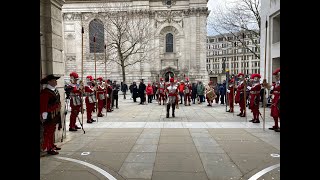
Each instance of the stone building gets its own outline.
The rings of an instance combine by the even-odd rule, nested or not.
[[[272,72],[276,69],[280,67],[280,0],[262,0],[261,3],[261,67],[261,74],[262,78],[266,78],[268,83],[269,82],[275,81],[274,77],[272,76]],[[266,35],[266,21],[268,21],[267,36]],[[264,74],[266,69],[266,77]],[[265,60],[266,59],[266,68],[265,66]],[[265,52],[265,46],[266,48],[266,53]],[[265,53],[266,55],[265,59]]]
[[[149,81],[156,81],[161,77],[168,78],[169,74],[173,75],[178,79],[183,79],[188,76],[192,81],[201,80],[208,83],[208,74],[206,70],[206,46],[207,32],[206,25],[209,12],[207,6],[207,0],[152,0],[148,1],[144,0],[114,0],[110,1],[68,0],[64,0],[66,1],[62,8],[63,18],[63,27],[64,49],[65,69],[64,74],[68,75],[70,72],[75,71],[80,74],[82,71],[82,51],[83,53],[83,69],[84,77],[88,75],[106,77],[113,80],[122,81],[122,72],[121,67],[114,62],[109,62],[105,63],[105,57],[108,52],[101,51],[94,53],[90,44],[92,33],[90,33],[90,23],[99,22],[103,25],[102,29],[108,28],[104,13],[115,11],[117,6],[128,7],[123,11],[130,11],[133,13],[142,13],[151,22],[150,25],[154,31],[150,45],[155,48],[150,52],[143,52],[149,54],[149,60],[142,63],[137,63],[126,68],[126,82],[138,81],[140,78]],[[108,33],[102,32],[103,41],[108,41]],[[84,26],[83,43],[83,48],[81,29]],[[69,77],[65,76],[66,81]]]
[[[230,74],[237,74],[241,72],[246,75],[250,75],[254,73],[260,73],[260,58],[254,54],[260,55],[260,38],[256,36],[250,37],[249,38],[250,34],[245,35],[245,38],[240,40],[246,43],[247,48],[242,46],[241,42],[239,42],[239,37],[242,37],[241,33],[236,33],[237,37],[231,34],[227,34],[212,36],[208,36],[207,41],[207,54],[206,67],[209,74],[209,78],[214,82],[222,83],[226,78],[225,71],[223,71],[223,64],[225,65],[224,69],[229,70]]]

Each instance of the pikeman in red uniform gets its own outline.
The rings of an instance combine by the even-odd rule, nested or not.
[[[234,101],[233,103],[234,99],[234,79],[230,79],[228,82],[228,86],[229,86],[227,90],[228,96],[228,103],[230,108],[227,112],[233,113],[234,111]]]
[[[163,105],[165,104],[166,96],[165,94],[166,86],[165,82],[163,82],[163,78],[160,78],[159,89],[158,94],[159,92],[159,97],[158,101],[160,106],[161,104],[161,100],[163,101]]]
[[[236,116],[244,117],[246,116],[245,111],[244,113],[246,107],[245,107],[244,90],[245,86],[244,88],[244,75],[243,73],[239,73],[237,76],[239,80],[238,83],[237,87],[236,85],[237,90],[236,91],[235,101],[236,105],[238,102],[240,107],[240,113]]]
[[[105,83],[106,87],[106,96],[107,100],[106,101],[107,105],[106,106],[107,112],[112,112],[111,106],[112,92],[113,88],[112,87],[111,82],[108,78],[108,80],[106,80],[106,85]]]
[[[174,78],[170,78],[170,85],[167,87],[165,92],[166,92],[168,96],[167,103],[167,109],[166,118],[170,118],[169,117],[170,106],[172,106],[172,117],[175,117],[175,110],[176,106],[178,109],[178,100],[179,102],[178,95],[178,87],[176,83],[174,82]]]
[[[192,86],[189,82],[189,78],[187,76],[186,81],[184,88],[184,100],[185,106],[187,106],[187,102],[188,100],[188,105],[191,106],[190,102],[191,102]]]
[[[98,103],[98,117],[103,117],[104,115],[103,113],[102,115],[102,110],[104,106],[105,95],[106,93],[105,94],[106,88],[105,89],[104,84],[101,82],[103,82],[103,78],[102,77],[98,77],[100,78],[97,78],[97,82],[98,86],[97,87]]]
[[[84,87],[83,86],[82,82],[78,84],[77,81],[79,77],[77,73],[76,72],[72,72],[71,74],[70,72],[70,80],[71,84],[68,86],[71,87],[70,98],[70,104],[71,110],[69,127],[69,131],[77,131],[77,129],[81,129],[80,127],[76,126],[76,120],[79,113],[81,109],[82,101],[82,95]]]
[[[251,90],[250,91],[250,102],[249,109],[250,107],[252,114],[253,112],[253,119],[249,121],[253,123],[260,123],[259,116],[260,112],[259,111],[260,93],[261,87],[260,82],[260,78],[261,78],[260,74],[252,74],[251,77],[252,80],[253,78],[253,82],[251,86],[252,87],[248,86],[247,85],[247,89]]]
[[[93,86],[93,77],[91,76],[87,76],[86,79],[87,85],[85,87],[85,92],[86,96],[85,101],[86,105],[87,119],[87,123],[91,123],[97,121],[92,119],[92,113],[94,109],[96,101],[96,96],[95,94],[96,86]]]
[[[41,91],[40,94],[40,114],[41,114],[40,118],[42,123],[43,123],[44,129],[44,140],[41,148],[49,154],[53,155],[60,154],[55,150],[60,150],[62,149],[54,145],[54,136],[56,128],[56,125],[59,124],[58,130],[59,129],[60,130],[62,126],[61,125],[61,117],[60,110],[61,108],[60,95],[58,91],[55,87],[57,84],[57,80],[61,77],[57,77],[52,74],[50,74],[43,79],[41,80],[41,84],[47,84],[46,88]]]
[[[275,75],[276,81],[272,86],[268,84],[267,83],[265,78],[263,81],[263,86],[271,90],[272,90],[272,98],[271,111],[271,115],[273,118],[275,123],[276,124],[272,127],[268,129],[273,130],[277,132],[280,132],[280,128],[278,124],[278,122],[280,118],[280,67],[273,72],[273,75]]]

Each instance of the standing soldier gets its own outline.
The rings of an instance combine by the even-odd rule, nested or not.
[[[54,155],[59,154],[56,150],[60,150],[62,149],[54,145],[54,135],[56,128],[56,124],[60,124],[59,125],[58,129],[60,130],[62,126],[61,123],[61,117],[60,110],[61,108],[60,95],[58,91],[55,87],[57,84],[57,80],[61,77],[57,77],[52,74],[50,74],[43,79],[41,80],[41,84],[47,84],[46,88],[41,91],[40,94],[40,114],[41,122],[43,122],[44,130],[43,134],[44,136],[44,140],[42,145],[42,149],[47,151],[48,154]]]
[[[87,117],[87,123],[91,123],[97,121],[92,119],[92,113],[94,109],[96,101],[95,90],[96,90],[96,85],[91,81],[93,81],[93,77],[92,76],[88,76],[86,77],[87,85],[85,87],[85,92],[86,96],[85,101],[86,105]],[[94,84],[95,86],[93,86]]]
[[[253,114],[253,119],[249,121],[251,122],[254,123],[260,123],[259,118],[259,114],[260,114],[259,110],[260,94],[261,87],[260,82],[260,78],[261,78],[260,74],[252,74],[251,77],[252,80],[253,78],[253,82],[251,86],[252,87],[248,86],[247,85],[247,89],[251,90],[250,91],[250,103],[249,107],[251,110]]]
[[[280,128],[278,124],[278,123],[280,116],[280,67],[273,72],[273,75],[275,75],[276,81],[272,86],[268,84],[267,83],[265,78],[263,81],[263,85],[264,87],[269,89],[273,91],[272,94],[271,115],[273,118],[275,123],[276,124],[272,127],[268,129],[273,130],[277,132],[280,132]]]
[[[172,117],[175,117],[175,108],[177,104],[178,106],[178,87],[174,82],[174,78],[170,78],[170,87],[169,85],[166,89],[166,92],[168,96],[167,101],[167,112],[166,117],[169,118],[170,105],[171,107],[172,105]]]
[[[239,80],[238,83],[238,85],[234,88],[237,88],[235,99],[235,103],[239,103],[240,109],[240,113],[236,116],[244,117],[246,116],[245,111],[246,105],[245,107],[244,92],[244,75],[243,73],[239,73],[237,76]]]
[[[163,105],[165,104],[165,100],[166,100],[165,96],[165,92],[166,86],[164,82],[163,83],[163,78],[160,78],[159,89],[158,94],[159,92],[159,97],[158,101],[160,106],[161,104],[161,100],[163,101]]]
[[[81,128],[76,126],[76,120],[80,111],[80,109],[83,114],[83,109],[81,109],[82,103],[82,95],[84,87],[83,86],[83,82],[79,82],[79,84],[78,85],[77,81],[79,77],[77,73],[76,72],[72,72],[71,74],[70,72],[70,80],[71,84],[68,86],[71,87],[70,98],[70,104],[71,110],[69,127],[69,131],[77,131],[77,129],[81,129]]]
[[[97,87],[98,105],[98,117],[103,117],[104,115],[103,113],[102,115],[102,110],[104,106],[105,94],[106,89],[105,88],[103,84],[102,85],[103,79],[104,78],[100,77],[98,78],[97,79],[98,86]]]
[[[213,83],[211,80],[205,88],[206,97],[208,104],[207,106],[212,106],[213,100],[213,99],[217,98],[217,96],[214,91],[214,88]]]
[[[107,112],[112,112],[111,107],[112,91],[112,89],[111,80],[107,79],[109,80],[106,80],[106,95],[107,99],[106,101],[107,105],[106,106]]]
[[[229,86],[227,90],[228,96],[228,103],[230,108],[227,112],[233,113],[234,111],[234,101],[233,103],[234,97],[234,79],[230,79],[228,82],[228,86]]]
[[[188,103],[188,105],[191,106],[190,102],[191,103],[192,86],[189,82],[189,78],[187,76],[184,90],[184,98],[185,106],[187,106],[187,101]]]

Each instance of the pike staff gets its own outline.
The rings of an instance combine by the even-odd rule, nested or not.
[[[83,41],[84,37],[83,39],[84,33],[84,29],[83,26],[81,31],[82,35],[82,39],[81,37],[82,42],[81,57],[81,80],[83,80],[83,74],[84,76],[83,69],[83,43],[84,45]],[[83,106],[83,99],[81,95],[81,121],[82,123],[80,123],[83,131],[84,131],[84,135],[85,133],[85,132],[83,128],[83,116],[84,111]]]
[[[246,119],[246,123],[247,121],[247,115],[246,111],[247,107],[246,90],[247,88],[246,77],[245,79],[246,75],[245,62],[245,58],[244,49],[245,51],[244,44],[245,46],[244,42],[245,44],[244,37],[245,39],[245,35],[243,32],[242,36],[243,40],[242,45],[243,56],[244,64],[244,112]]]
[[[265,45],[264,60],[264,79],[266,79],[266,62],[267,46],[267,34],[268,22],[266,19],[266,23],[265,38]],[[263,130],[265,130],[265,114],[266,104],[266,100],[265,96],[267,88],[264,87],[263,98],[263,109],[264,107],[263,114]]]
[[[107,66],[106,62],[107,64],[106,51],[106,44],[104,45],[105,57],[105,79],[107,79],[107,74],[106,76],[107,72],[106,69],[108,68],[106,68]],[[106,111],[106,118],[107,116],[107,98],[105,93],[106,106],[105,104],[106,109],[105,107]],[[105,86],[106,92],[107,94],[107,86]]]
[[[97,82],[96,81],[97,81],[96,70],[96,34],[95,34],[93,39],[94,43],[94,55],[95,67],[95,87],[97,86]],[[97,123],[98,121],[98,108],[97,110],[98,105],[98,101],[96,101],[95,105],[95,109],[97,116]],[[96,93],[96,100],[98,96],[98,91],[96,90],[95,89]]]

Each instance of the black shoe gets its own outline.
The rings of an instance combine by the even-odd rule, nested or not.
[[[255,119],[254,119],[250,120],[248,121],[251,122],[255,121]]]
[[[277,128],[273,130],[276,132],[280,132],[280,128]]]
[[[226,111],[226,112],[230,112],[230,109]]]
[[[238,113],[240,114],[237,114],[237,116],[242,116],[242,113]]]
[[[87,120],[87,123],[92,123],[92,121],[91,120]]]
[[[169,114],[167,112],[166,117],[167,118],[169,118]]]
[[[116,107],[116,109],[119,109],[119,107]]]
[[[75,128],[69,128],[69,131],[77,131],[77,129]]]
[[[55,145],[54,144],[54,148],[52,149],[57,150],[61,150],[61,148],[60,148]]]
[[[56,155],[60,153],[52,149],[46,152],[51,155]]]
[[[76,126],[75,128],[77,129],[81,129],[81,127]]]
[[[175,117],[175,114],[172,114],[172,117]]]
[[[92,122],[96,122],[96,120],[91,119]]]
[[[260,123],[260,121],[259,120],[256,120],[252,121],[252,123]]]

